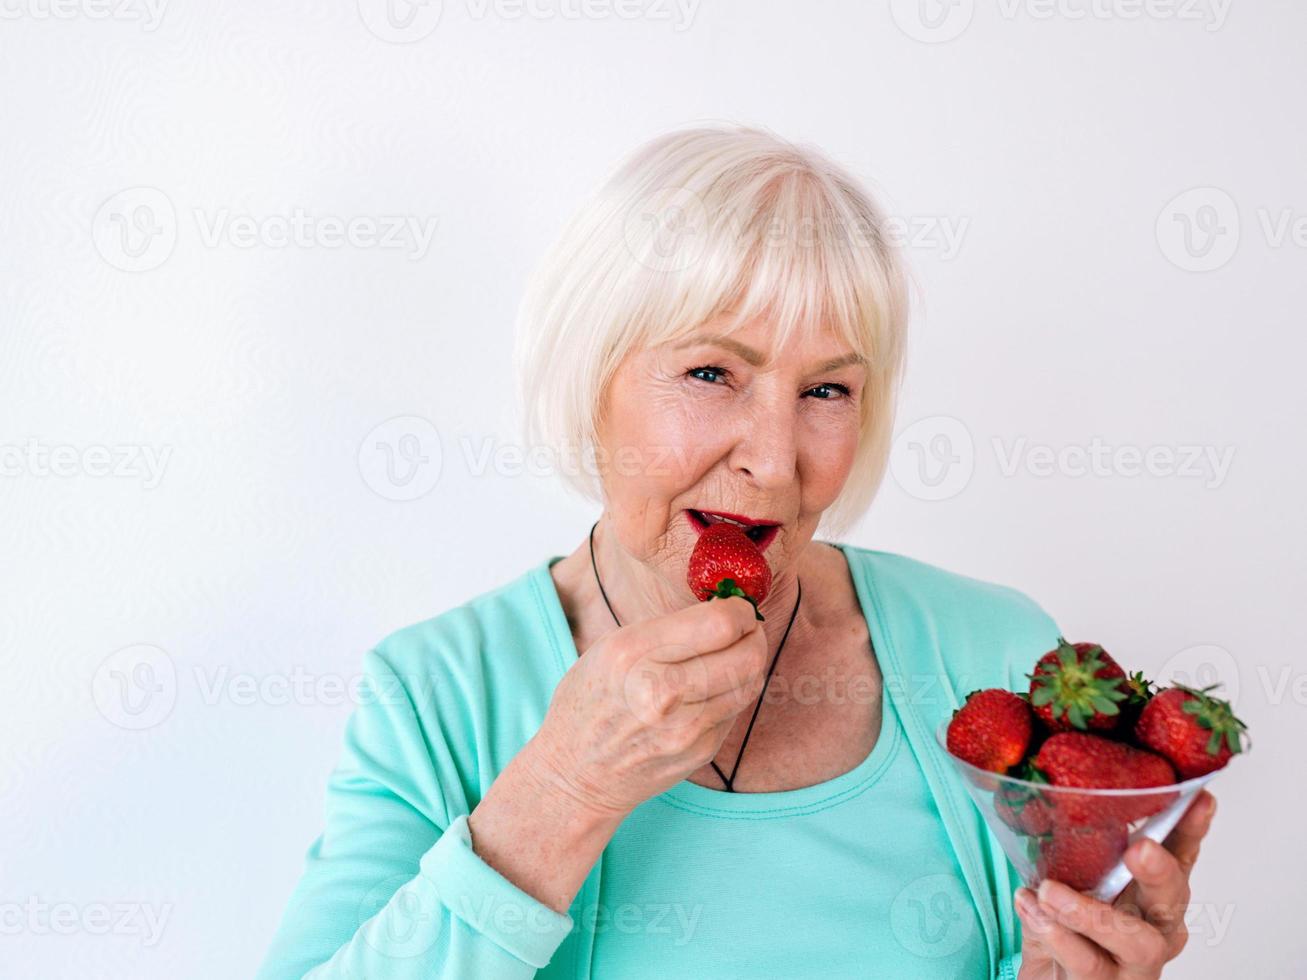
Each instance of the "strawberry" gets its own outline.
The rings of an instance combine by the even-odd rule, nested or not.
[[[1109,731],[1116,726],[1120,712],[1118,703],[1128,698],[1125,672],[1099,645],[1087,643],[1071,644],[1059,637],[1058,647],[1042,656],[1030,675],[1030,702],[1036,714],[1050,731],[1094,730]]]
[[[999,688],[970,692],[963,706],[955,711],[947,729],[947,748],[951,754],[981,769],[1001,774],[1021,762],[1027,752],[1032,732],[1033,722],[1029,705],[1017,695]]]
[[[1054,786],[1090,789],[1139,789],[1172,785],[1175,781],[1175,774],[1169,762],[1162,756],[1096,735],[1065,731],[1050,736],[1040,750],[1033,763]],[[1058,820],[1082,826],[1120,821],[1127,823],[1163,810],[1174,797],[1174,793],[1159,792],[1134,796],[1097,797],[1091,794],[1060,793],[1053,795]]]
[[[711,524],[701,532],[688,562],[687,583],[700,602],[719,597],[741,596],[753,604],[758,621],[765,619],[757,609],[770,590],[772,578],[771,570],[764,556],[740,526],[726,522]]]
[[[1019,833],[1031,836],[1047,835],[1052,829],[1052,810],[1047,794],[1034,787],[1006,782],[996,791],[993,802],[995,811],[1002,820]],[[1023,780],[1036,783],[1047,783],[1046,777],[1027,761],[1012,774]]]
[[[1122,857],[1128,845],[1129,837],[1126,827],[1119,823],[1101,826],[1081,826],[1059,822],[1055,823],[1051,835],[1041,839],[1035,873],[1039,879],[1052,878],[1078,891],[1087,891],[1094,888]]]
[[[1224,767],[1232,756],[1242,750],[1241,739],[1246,727],[1233,713],[1229,702],[1208,695],[1216,684],[1198,690],[1182,685],[1175,685],[1156,694],[1142,711],[1134,728],[1135,737],[1140,744],[1162,755],[1172,763],[1182,779],[1190,779]]]

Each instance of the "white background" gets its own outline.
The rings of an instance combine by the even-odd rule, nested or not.
[[[711,118],[753,123],[820,146],[876,188],[908,227],[925,301],[915,318],[893,477],[849,542],[901,552],[1028,591],[1074,639],[1097,639],[1127,664],[1179,679],[1223,677],[1258,745],[1215,783],[1220,809],[1194,878],[1190,945],[1168,977],[1289,976],[1302,968],[1302,741],[1307,695],[1303,647],[1303,308],[1307,293],[1307,137],[1303,125],[1305,10],[1292,0],[956,4],[816,3],[705,0],[681,6],[542,0],[527,8],[468,0],[421,7],[406,30],[370,2],[111,4],[5,0],[0,6],[0,650],[0,973],[7,977],[234,978],[254,972],[320,825],[322,801],[363,652],[392,630],[440,612],[578,545],[595,514],[549,478],[519,472],[508,373],[512,318],[526,273],[569,214],[622,154],[659,131]],[[356,220],[395,217],[434,232],[380,248]],[[386,479],[384,452],[429,458],[404,485]],[[295,245],[278,233],[299,210],[319,233]],[[355,223],[353,241],[332,247],[327,219]],[[1075,453],[1105,446],[1096,470]],[[1129,451],[1154,462],[1136,473]]]

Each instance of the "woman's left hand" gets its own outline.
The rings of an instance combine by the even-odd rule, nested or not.
[[[1190,898],[1189,877],[1215,810],[1215,798],[1205,790],[1199,793],[1162,846],[1147,840],[1136,842],[1124,857],[1134,879],[1112,905],[1097,901],[1057,881],[1044,880],[1037,895],[1023,886],[1016,893],[1016,909],[1023,925],[1022,962],[1018,980],[1064,979],[1159,978],[1164,965],[1179,955],[1189,938],[1184,918]]]

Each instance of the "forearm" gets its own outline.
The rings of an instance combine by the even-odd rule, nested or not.
[[[589,807],[543,776],[544,769],[534,761],[540,746],[533,740],[505,767],[468,818],[473,848],[479,857],[524,892],[561,914],[566,914],[574,898],[624,817]]]

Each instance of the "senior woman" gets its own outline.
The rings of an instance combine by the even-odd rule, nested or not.
[[[1110,906],[1048,881],[1036,896],[1025,890],[942,758],[932,731],[976,687],[1023,685],[1022,670],[1057,642],[1057,625],[1024,594],[889,553],[833,542],[870,504],[885,470],[909,304],[906,274],[878,206],[855,179],[820,153],[752,128],[713,126],[666,134],[635,151],[569,225],[532,280],[518,322],[518,366],[532,443],[579,449],[596,465],[566,472],[602,509],[569,556],[550,556],[494,590],[388,636],[364,657],[364,696],[347,725],[343,757],[328,782],[325,822],[260,974],[264,978],[996,977],[1155,977],[1184,944],[1188,878],[1215,801],[1201,796],[1165,845],[1127,852],[1136,881]],[[687,562],[702,530],[721,519],[744,524],[772,570],[774,584],[757,611],[740,597],[698,602],[686,583]]]

